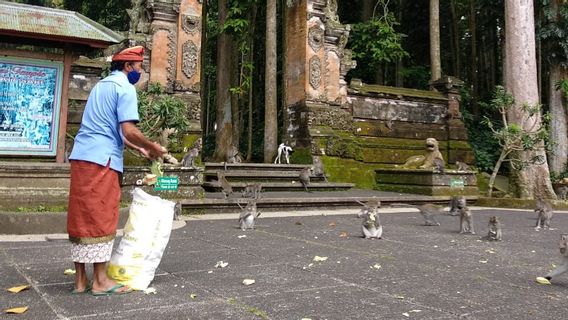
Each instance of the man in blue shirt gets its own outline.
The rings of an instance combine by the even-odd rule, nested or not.
[[[156,143],[149,141],[135,125],[139,121],[137,95],[134,85],[139,79],[142,71],[143,47],[137,46],[120,51],[112,57],[111,74],[99,82],[92,90],[87,101],[80,128],[75,138],[73,149],[69,158],[71,165],[71,183],[69,200],[67,226],[69,238],[72,243],[72,258],[75,264],[76,273],[74,293],[92,292],[93,295],[105,295],[126,293],[132,290],[109,279],[106,274],[106,264],[110,259],[118,222],[120,195],[119,175],[123,170],[123,150],[125,145],[137,150],[150,159],[161,157],[166,153],[166,149]],[[93,277],[90,283],[85,268],[85,263],[93,263]]]

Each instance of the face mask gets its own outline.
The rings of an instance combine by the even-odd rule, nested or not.
[[[133,70],[129,72],[128,72],[127,76],[129,83],[133,84],[133,85],[137,83],[139,80],[141,76],[141,72],[135,71],[137,70]]]

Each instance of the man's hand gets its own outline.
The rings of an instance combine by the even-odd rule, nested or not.
[[[166,154],[167,154],[167,149],[159,144],[157,143],[151,143],[151,147],[147,150],[148,154],[147,158],[148,157],[151,160],[162,157]]]

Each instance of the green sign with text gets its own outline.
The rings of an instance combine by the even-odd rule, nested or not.
[[[450,184],[449,182],[450,189],[463,189],[465,185],[465,181],[462,179],[450,179]]]
[[[159,191],[177,191],[178,189],[179,180],[178,177],[174,176],[161,176],[163,177],[158,177],[157,181],[154,187],[154,190]]]

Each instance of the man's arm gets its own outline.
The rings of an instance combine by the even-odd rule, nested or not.
[[[145,153],[139,149],[141,148],[145,149],[148,153],[150,159],[154,159],[162,156],[167,153],[166,149],[157,143],[151,141],[146,138],[143,134],[136,126],[133,122],[122,122],[121,127],[125,140],[126,145],[143,153]]]

